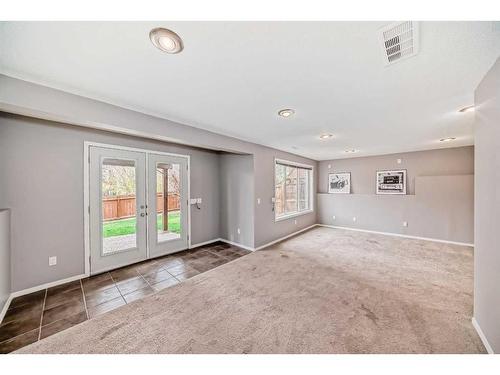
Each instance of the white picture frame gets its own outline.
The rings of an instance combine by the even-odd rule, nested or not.
[[[407,195],[407,172],[406,168],[401,170],[385,170],[377,171],[376,178],[376,194],[381,195]]]
[[[329,173],[328,178],[328,194],[350,194],[351,190],[351,172],[342,172],[340,173]]]

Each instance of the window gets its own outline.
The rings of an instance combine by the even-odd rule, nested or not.
[[[312,167],[304,165],[299,165],[294,163],[281,160],[275,160],[275,215],[276,219],[280,219],[298,215],[312,211]]]

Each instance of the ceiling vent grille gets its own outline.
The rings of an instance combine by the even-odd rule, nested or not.
[[[389,65],[409,57],[415,56],[418,52],[418,23],[414,21],[405,21],[403,22],[399,22],[393,23],[383,28],[379,32],[379,39],[383,49],[385,65]]]

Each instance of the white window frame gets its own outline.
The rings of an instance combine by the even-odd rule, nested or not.
[[[314,212],[314,171],[314,166],[283,159],[275,158],[274,161],[274,173],[273,178],[274,180],[273,185],[274,189],[273,194],[273,202],[275,222],[283,221],[300,216],[309,214]],[[276,211],[275,202],[276,194],[276,167],[278,164],[307,169],[311,170],[310,171],[309,192],[309,210],[299,211],[293,213],[277,216]],[[297,208],[299,199],[297,190]],[[297,172],[297,180],[298,178],[298,170]],[[298,189],[298,182],[297,187]]]

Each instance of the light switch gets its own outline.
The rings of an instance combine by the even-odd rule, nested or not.
[[[197,198],[196,201],[197,204],[201,204],[202,202],[202,198]]]
[[[260,205],[261,203],[261,199],[259,198],[257,198],[257,204]]]

